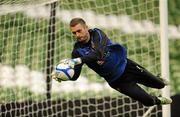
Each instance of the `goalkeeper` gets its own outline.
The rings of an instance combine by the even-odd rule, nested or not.
[[[70,80],[77,80],[81,72],[81,67],[82,69],[83,64],[85,64],[106,80],[111,87],[116,90],[136,100],[137,100],[146,106],[169,104],[173,101],[172,100],[164,97],[159,97],[153,96],[144,91],[138,84],[142,84],[148,87],[160,89],[164,88],[166,84],[161,78],[155,76],[149,72],[144,68],[135,62],[127,58],[127,55],[126,48],[119,44],[113,44],[111,41],[103,31],[97,28],[91,29],[89,29],[84,20],[80,18],[73,18],[70,22],[70,27],[71,31],[74,35],[77,41],[74,46],[74,48],[72,52],[72,59],[67,59],[62,61],[74,67],[75,73],[72,79]]]

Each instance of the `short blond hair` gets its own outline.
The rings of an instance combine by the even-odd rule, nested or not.
[[[70,21],[70,25],[69,23],[70,27],[73,27],[78,24],[86,25],[86,22],[81,18],[74,18]]]

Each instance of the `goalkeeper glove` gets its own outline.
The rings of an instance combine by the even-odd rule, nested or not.
[[[51,75],[51,78],[59,82],[63,81],[61,79],[57,77],[56,71],[53,71]]]
[[[64,59],[59,62],[62,63],[67,64],[73,68],[74,68],[74,66],[82,63],[82,62],[81,58],[76,58],[72,59]]]

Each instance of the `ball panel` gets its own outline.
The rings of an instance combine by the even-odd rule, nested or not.
[[[60,63],[62,64],[58,64],[56,67],[56,71],[57,77],[58,78],[65,81],[68,80],[69,80],[73,77],[74,73],[74,69],[70,66],[69,66],[66,64]]]

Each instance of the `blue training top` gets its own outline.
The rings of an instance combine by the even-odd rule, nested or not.
[[[104,32],[103,33],[100,29],[94,28],[96,29],[90,29],[89,31],[90,35],[90,39],[88,43],[84,44],[77,42],[75,43],[74,48],[72,52],[72,58],[74,58],[81,57],[82,61],[82,64],[78,65],[75,66],[75,74],[72,79],[72,80],[76,80],[79,76],[81,71],[82,66],[84,63],[102,77],[109,83],[111,83],[117,80],[124,72],[127,62],[127,55],[126,48],[119,44],[113,44],[110,39],[106,36]]]

